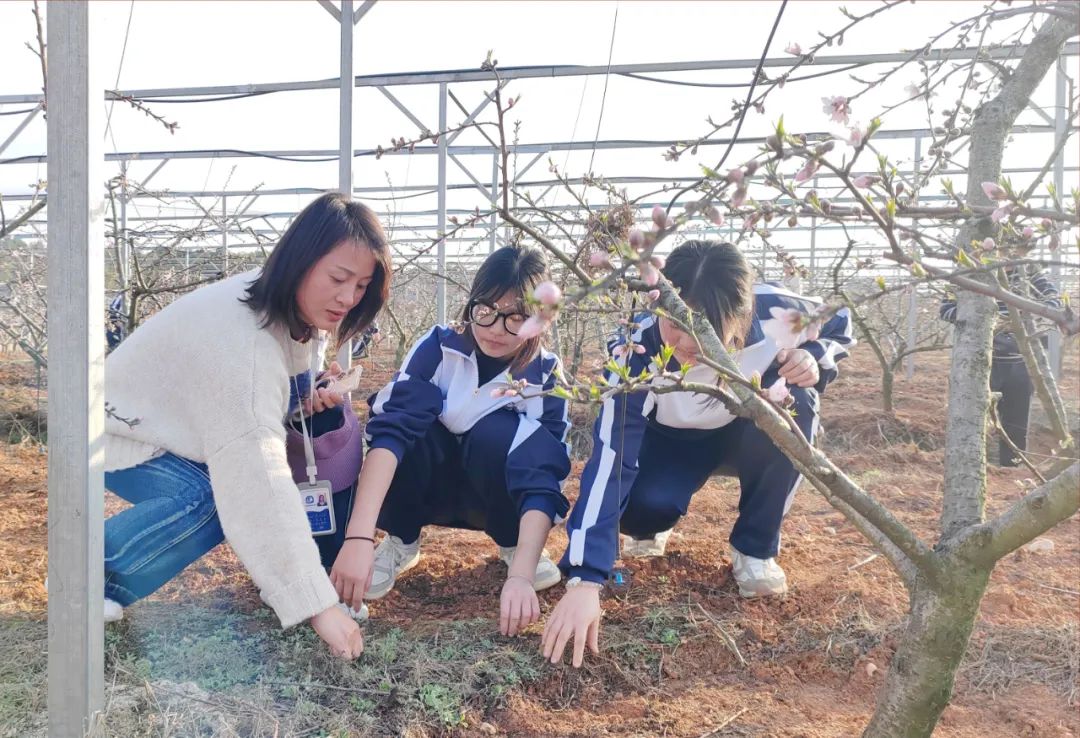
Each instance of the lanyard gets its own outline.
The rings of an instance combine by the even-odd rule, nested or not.
[[[308,429],[305,417],[303,403],[295,377],[292,380],[300,406],[299,410],[304,446],[306,465],[306,473],[310,484],[314,485],[317,480],[317,466],[313,449],[313,437]],[[321,368],[323,351],[326,344],[326,339],[320,338],[312,341],[311,358],[308,371],[309,379],[309,397],[313,398],[315,387],[315,379],[316,371]]]

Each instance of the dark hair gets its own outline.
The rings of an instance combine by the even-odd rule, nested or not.
[[[714,241],[690,240],[676,247],[667,258],[663,274],[679,292],[682,299],[693,310],[703,312],[721,340],[728,344],[725,334],[730,334],[730,343],[736,348],[741,347],[752,320],[753,308],[753,276],[751,268],[738,248],[729,243]]]
[[[388,243],[381,224],[373,210],[364,204],[350,200],[340,193],[332,192],[320,196],[304,208],[295,218],[277,244],[266,262],[258,279],[249,286],[244,302],[263,318],[262,327],[277,325],[287,328],[293,336],[309,336],[311,329],[302,318],[296,297],[300,285],[313,266],[323,257],[344,241],[353,240],[368,248],[375,257],[376,265],[372,279],[361,300],[351,309],[338,326],[336,338],[339,344],[351,338],[371,324],[388,298],[391,273],[391,261]]]
[[[507,246],[492,252],[479,268],[473,280],[467,302],[462,311],[462,321],[466,326],[466,334],[472,340],[472,328],[469,313],[471,306],[476,302],[485,302],[493,304],[508,291],[516,292],[523,298],[531,293],[547,274],[547,264],[542,252],[533,247]],[[541,344],[540,335],[526,340],[514,355],[510,367],[510,371],[518,371],[530,362],[536,354]],[[523,313],[531,312],[522,298],[520,308]]]

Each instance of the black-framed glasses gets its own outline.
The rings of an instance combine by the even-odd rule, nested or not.
[[[516,336],[528,318],[525,314],[518,311],[510,312],[500,312],[496,306],[483,301],[475,301],[470,304],[469,313],[470,322],[483,327],[491,327],[502,317],[504,330],[509,334]]]

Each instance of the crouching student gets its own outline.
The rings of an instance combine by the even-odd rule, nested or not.
[[[107,357],[105,393],[108,410],[105,441],[105,487],[133,504],[104,522],[105,620],[120,619],[124,608],[152,593],[226,539],[285,628],[307,620],[335,654],[353,658],[363,649],[358,625],[338,605],[338,595],[321,563],[297,485],[293,480],[287,460],[285,421],[289,405],[291,377],[311,373],[322,361],[320,347],[325,331],[341,342],[366,329],[387,299],[390,276],[389,248],[377,216],[367,207],[331,192],[316,199],[295,218],[261,270],[234,276],[181,297],[142,324]],[[342,400],[318,389],[309,399],[317,412]]]
[[[628,535],[622,556],[662,556],[673,527],[687,511],[691,499],[718,470],[735,471],[740,481],[739,513],[729,538],[733,575],[744,598],[785,593],[787,576],[777,563],[781,525],[801,477],[786,456],[749,420],[734,417],[719,400],[687,392],[617,394],[605,400],[594,428],[594,451],[582,474],[579,497],[567,522],[569,546],[559,565],[570,576],[566,593],[549,618],[543,637],[544,656],[558,662],[569,639],[574,639],[573,664],[580,665],[586,644],[596,653],[600,613],[599,593],[618,555],[618,530]],[[720,242],[688,241],[672,251],[662,272],[690,308],[704,315],[733,355],[744,377],[760,372],[764,388],[784,383],[794,401],[795,421],[807,439],[813,441],[819,418],[819,395],[837,375],[836,365],[853,341],[846,309],[831,319],[819,330],[792,331],[794,312],[809,314],[819,303],[772,284],[753,284],[751,269],[736,246]],[[645,349],[643,353],[627,351],[625,335],[612,345],[612,356],[636,375],[647,369],[664,344],[675,349],[670,370],[689,362],[688,381],[717,384],[717,372],[697,363],[696,341],[665,318],[642,314],[631,325],[632,341]]]
[[[419,563],[422,530],[427,524],[484,531],[496,544],[508,571],[500,599],[500,631],[511,636],[540,617],[536,592],[555,585],[562,575],[543,549],[550,527],[563,519],[569,507],[560,487],[569,470],[567,405],[563,399],[538,394],[555,386],[559,358],[542,348],[528,321],[531,309],[526,298],[545,277],[546,267],[542,254],[533,248],[506,247],[492,253],[478,270],[462,315],[463,331],[437,325],[411,349],[392,381],[368,400],[371,410],[366,429],[369,449],[358,482],[357,497],[343,548],[330,575],[343,600],[358,609],[363,598],[379,599],[391,591],[398,576]],[[528,385],[519,391],[509,387],[507,375]],[[375,548],[376,526],[387,534]]]

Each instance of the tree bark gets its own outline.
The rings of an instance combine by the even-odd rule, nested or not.
[[[941,521],[942,539],[948,539],[966,527],[983,523],[986,479],[985,443],[989,394],[990,348],[992,329],[997,316],[997,307],[993,299],[970,291],[959,291],[957,297],[957,326],[949,382],[949,402],[946,432],[944,494]],[[1042,26],[999,94],[976,111],[972,128],[966,201],[970,206],[991,204],[981,187],[982,182],[997,182],[1000,176],[1003,151],[1008,132],[1047,72],[1056,61],[1067,38],[1076,33],[1075,23],[1054,16]],[[956,249],[969,249],[971,241],[992,235],[993,222],[986,218],[971,221],[959,230]],[[991,286],[991,275],[971,277]]]
[[[893,658],[872,719],[862,735],[867,738],[916,738],[931,735],[952,694],[956,671],[966,650],[989,577],[989,569],[953,569],[945,587],[932,587],[920,577],[912,594],[912,605],[905,633]]]

